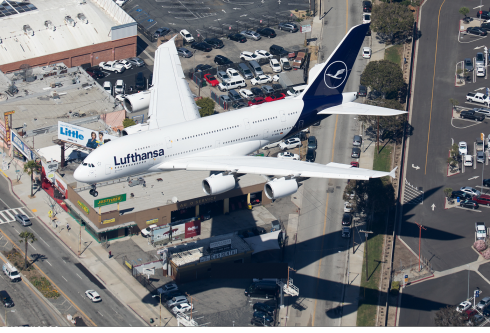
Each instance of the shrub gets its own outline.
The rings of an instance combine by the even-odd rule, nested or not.
[[[487,249],[487,246],[484,240],[478,240],[474,243],[473,247],[478,251],[481,252]]]
[[[482,254],[482,255],[486,260],[490,259],[490,249],[485,250]]]
[[[398,281],[392,281],[391,288],[391,293],[394,295],[398,294],[400,289],[400,282]]]

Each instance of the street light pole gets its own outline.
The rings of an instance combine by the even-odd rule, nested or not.
[[[365,235],[365,255],[365,265],[366,281],[370,280],[369,279],[368,270],[368,244],[367,242],[368,238],[368,234],[372,234],[374,232],[370,231],[360,231],[363,232]]]
[[[158,294],[160,295],[153,295],[152,298],[154,298],[158,296],[159,296],[160,300],[159,309],[160,314],[159,312],[159,324],[160,328],[162,326],[161,319],[161,310],[162,298],[162,294]]]
[[[419,270],[418,269],[419,273],[421,269],[420,265],[420,261],[421,253],[420,254],[421,246],[421,231],[422,229],[427,230],[426,228],[416,222],[415,222],[419,228],[419,262],[418,260]]]

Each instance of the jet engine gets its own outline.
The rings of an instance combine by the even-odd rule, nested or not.
[[[124,98],[123,105],[126,111],[129,112],[136,112],[149,108],[150,98],[150,92],[148,89],[147,91],[143,91],[135,94],[128,95]]]
[[[226,192],[235,188],[236,182],[235,178],[233,174],[225,174],[222,173],[213,175],[207,178],[202,181],[202,186],[205,193],[209,195],[214,195]]]
[[[138,124],[124,128],[122,131],[122,136],[124,136],[146,131],[149,129],[149,123],[145,123],[143,124]]]
[[[266,195],[269,199],[278,199],[295,193],[298,189],[298,185],[296,179],[288,179],[284,178],[277,178],[273,180],[266,183],[264,187],[264,191]]]

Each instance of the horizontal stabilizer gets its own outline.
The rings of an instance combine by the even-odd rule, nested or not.
[[[408,112],[392,109],[376,106],[371,105],[352,102],[341,104],[336,106],[330,107],[317,113],[320,114],[333,114],[346,115],[350,114],[354,115],[379,116],[394,116],[404,114]]]

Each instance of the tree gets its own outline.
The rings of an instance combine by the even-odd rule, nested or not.
[[[126,128],[137,124],[136,123],[134,120],[135,119],[126,118],[123,121],[123,127]]]
[[[451,194],[453,191],[453,189],[451,188],[445,188],[444,191],[445,196],[449,198]]]
[[[463,15],[466,19],[468,12],[469,14],[469,9],[466,7],[462,7],[459,9],[459,13]]]
[[[449,100],[452,106],[453,109],[454,107],[459,105],[459,104],[458,100],[451,98]]]
[[[214,110],[215,104],[213,100],[209,98],[203,98],[195,102],[198,107],[200,107],[199,112],[202,118],[203,117],[213,115],[215,111]]]
[[[31,197],[33,197],[33,190],[34,172],[35,172],[39,171],[40,167],[34,160],[31,160],[24,164],[24,172],[31,176]]]
[[[27,232],[23,231],[25,232],[20,233],[19,236],[21,238],[19,241],[19,243],[24,243],[25,245],[25,269],[27,269],[27,260],[28,246],[29,240],[31,244],[37,241],[33,233]]]
[[[377,131],[377,119],[379,118],[380,137],[385,138],[389,138],[397,142],[401,141],[403,137],[403,132],[406,121],[406,115],[400,115],[396,116],[379,117],[375,116],[359,116],[358,119],[365,124],[367,128],[373,128]],[[402,104],[395,100],[383,99],[378,99],[371,101],[367,101],[371,104],[392,109],[403,110]]]
[[[411,35],[414,23],[414,17],[412,12],[407,7],[397,3],[381,3],[378,5],[374,5],[372,9],[371,22],[371,27],[372,31],[375,31],[382,40],[391,42],[392,44],[398,39],[402,40]]]
[[[378,61],[370,61],[361,76],[361,84],[369,87],[373,90],[381,92],[384,100],[387,94],[394,92],[398,92],[405,84],[402,71],[399,65],[387,60],[382,60]]]
[[[465,326],[465,322],[462,316],[455,310],[454,306],[447,306],[443,308],[436,312],[435,317],[435,325],[438,326]]]

